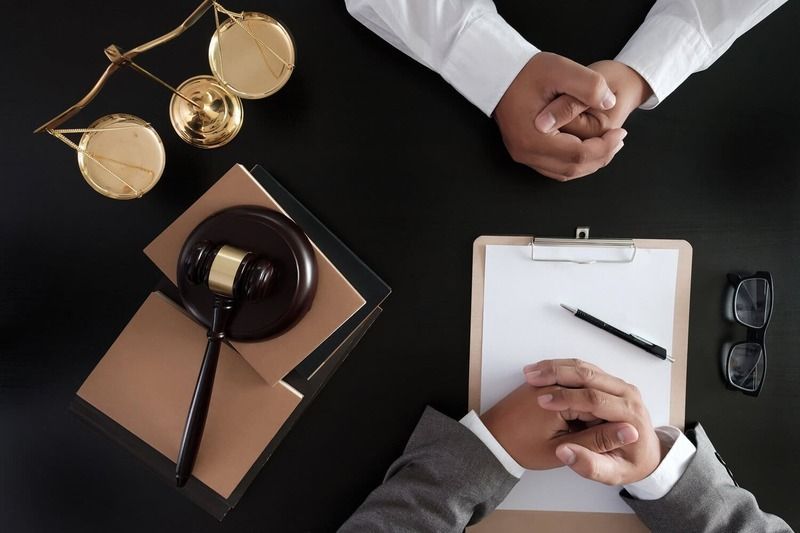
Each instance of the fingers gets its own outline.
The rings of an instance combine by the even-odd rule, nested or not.
[[[561,132],[570,134],[582,139],[587,139],[602,136],[604,132],[613,127],[611,123],[610,117],[602,113],[597,113],[590,110],[579,115],[571,122],[559,128]]]
[[[568,124],[581,115],[589,107],[571,95],[563,94],[548,104],[540,113],[536,118],[534,122],[536,128],[543,133],[548,133],[559,129]]]
[[[596,417],[606,420],[620,422],[630,420],[637,417],[638,413],[634,413],[631,405],[625,398],[590,388],[574,389],[556,388],[538,396],[537,400],[541,408],[552,411],[563,411],[567,410],[590,413]]]
[[[548,137],[551,141],[549,153],[560,160],[575,164],[580,167],[603,163],[614,154],[627,134],[626,130],[618,128],[610,130],[599,137],[583,140],[572,135],[560,132]]]
[[[609,485],[621,485],[623,478],[616,456],[597,453],[577,444],[563,444],[556,449],[556,456],[566,465],[582,477]]]
[[[639,433],[633,425],[626,423],[604,423],[576,432],[569,433],[556,439],[562,443],[576,444],[586,448],[591,451],[599,453],[606,453],[617,449],[637,441],[639,437]]]
[[[552,385],[560,385],[565,387],[578,388],[588,387],[619,396],[632,393],[633,386],[621,379],[606,373],[596,365],[578,359],[544,360],[534,365],[529,365],[524,368],[526,380],[530,385],[537,387],[544,387]]]
[[[603,420],[598,418],[592,414],[578,411],[569,410],[565,410],[558,413],[565,422],[573,422],[577,421],[586,423],[603,422]]]
[[[601,137],[589,139],[583,141],[575,136],[559,132],[554,135],[543,136],[537,141],[541,144],[538,148],[539,154],[518,161],[526,164],[548,177],[562,181],[567,181],[591,174],[609,163],[624,145],[623,140],[628,133],[622,129],[614,129],[608,131]]]

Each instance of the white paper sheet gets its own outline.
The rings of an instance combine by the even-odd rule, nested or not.
[[[531,262],[529,246],[489,245],[486,249],[481,386],[481,413],[525,381],[522,366],[542,359],[576,357],[589,361],[639,387],[655,426],[668,424],[670,397],[670,363],[661,360],[573,316],[558,304],[563,303],[583,310],[619,328],[636,334],[664,347],[672,355],[672,344],[678,250],[639,249],[633,263],[593,264]],[[593,512],[632,512],[618,495],[620,488],[604,486],[581,478],[565,467],[547,471],[528,471],[499,507],[503,509]]]

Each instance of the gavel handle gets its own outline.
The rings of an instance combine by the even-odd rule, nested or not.
[[[208,332],[208,341],[189,410],[183,433],[176,466],[176,485],[183,488],[191,474],[202,438],[209,407],[221,343],[225,337],[225,331],[234,305],[233,300],[221,297],[215,297],[211,327]]]

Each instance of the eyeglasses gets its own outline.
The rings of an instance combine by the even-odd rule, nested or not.
[[[746,342],[727,343],[723,348],[722,368],[728,387],[751,396],[757,396],[763,387],[767,366],[767,357],[765,345],[765,335],[771,317],[773,306],[773,281],[770,272],[760,271],[750,275],[735,273],[728,274],[729,286],[726,299],[725,310],[726,318],[747,328]]]
[[[169,116],[172,126],[181,139],[198,148],[215,148],[230,142],[242,128],[244,111],[241,99],[257,99],[272,95],[285,85],[294,70],[295,48],[291,35],[280,22],[263,13],[230,11],[214,0],[204,0],[179,27],[165,34],[126,52],[115,45],[107,46],[105,53],[111,63],[88,93],[74,105],[37,129],[34,133],[47,132],[77,152],[79,169],[87,182],[98,192],[110,198],[121,199],[139,198],[151,189],[161,177],[166,160],[164,146],[157,132],[145,120],[129,114],[118,113],[101,117],[86,128],[59,129],[58,127],[76,115],[95,98],[112,74],[122,66],[127,66],[168,89],[173,95],[169,104]],[[156,76],[134,61],[137,56],[178,37],[204,15],[211,7],[214,13],[216,28],[209,45],[209,64],[213,74],[191,77],[176,88]],[[82,133],[77,144],[66,135]]]

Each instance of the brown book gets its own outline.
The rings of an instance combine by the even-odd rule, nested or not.
[[[314,246],[319,272],[317,291],[311,308],[303,320],[290,330],[275,338],[259,342],[232,342],[233,346],[264,379],[271,384],[276,384],[284,377],[365,304],[365,300],[328,259]],[[186,211],[145,248],[145,253],[168,278],[175,285],[178,258],[181,247],[191,231],[206,218],[223,209],[238,205],[257,205],[277,210],[288,215],[243,166],[235,165]]]
[[[172,461],[176,461],[183,428],[206,344],[205,328],[196,323],[179,307],[159,293],[152,293],[147,299],[78,391],[78,396],[112,419]],[[192,475],[225,499],[229,496],[303,398],[299,393],[281,381],[272,387],[229,346],[222,344],[215,383],[203,439]]]

